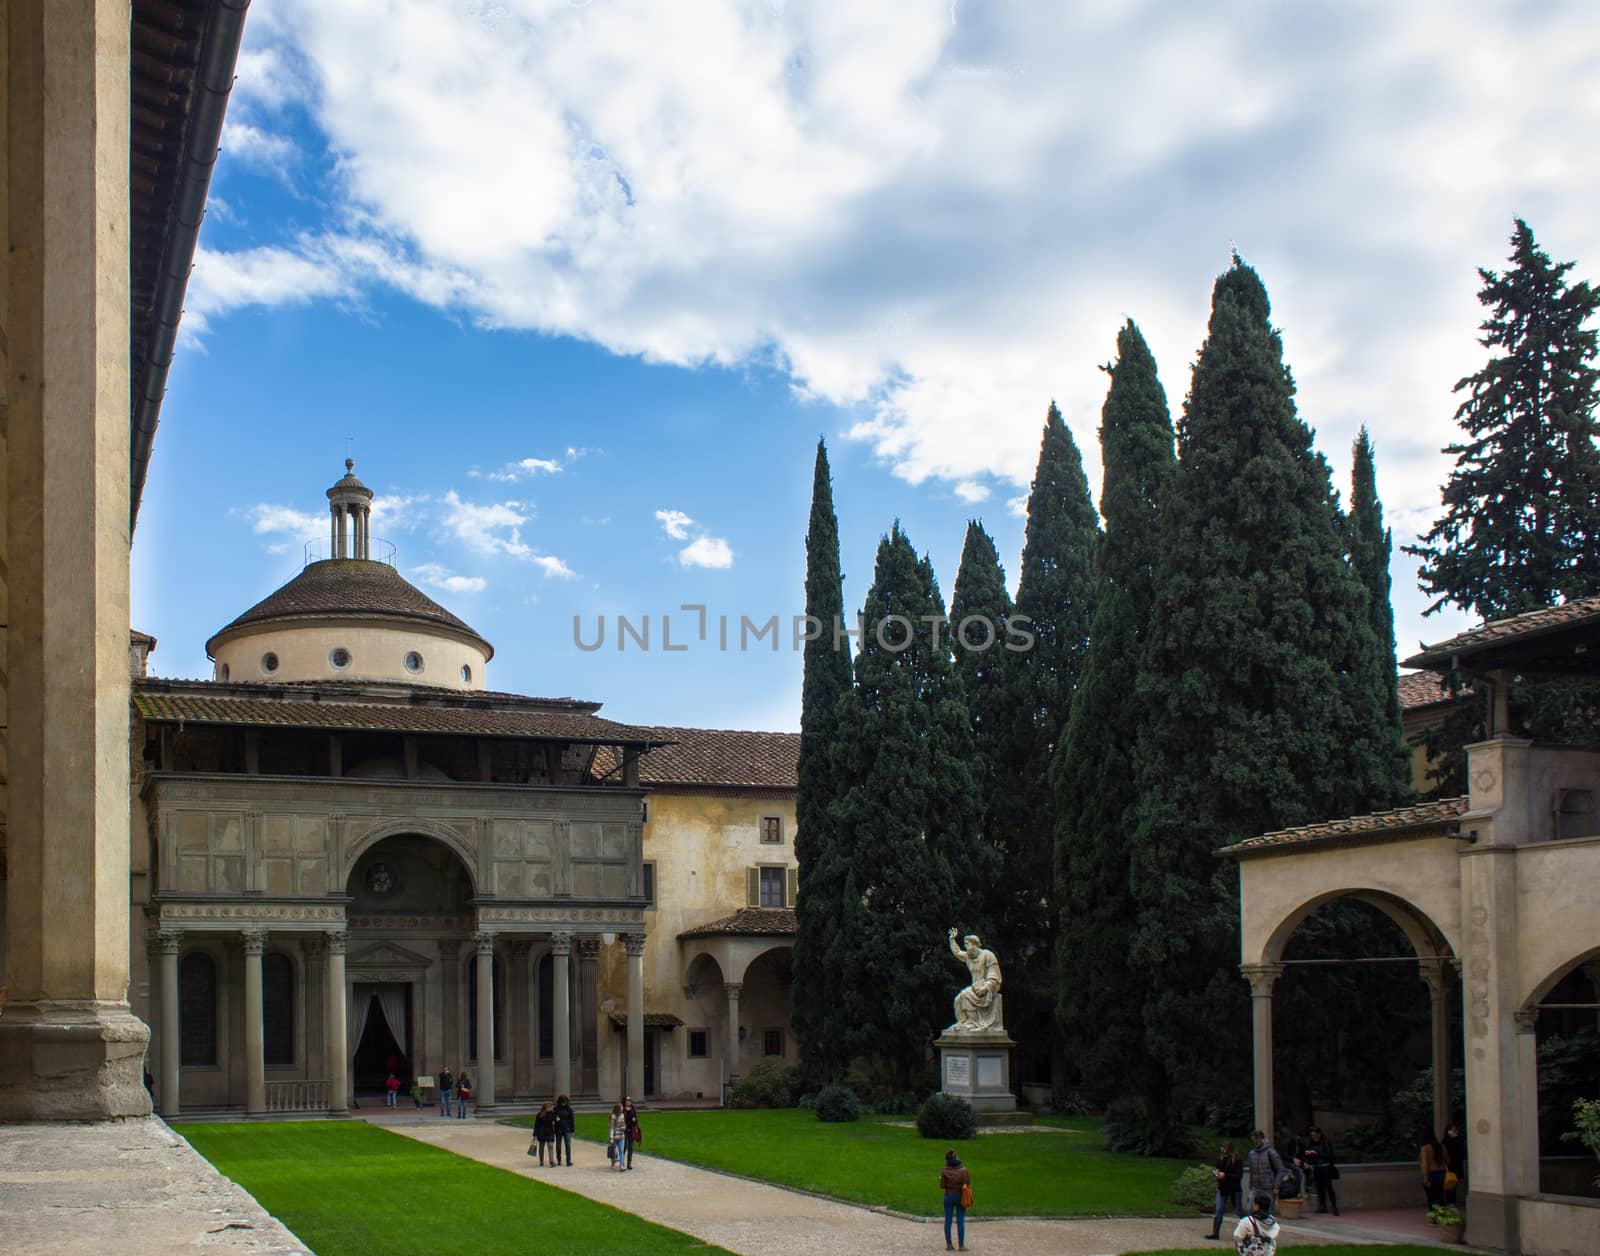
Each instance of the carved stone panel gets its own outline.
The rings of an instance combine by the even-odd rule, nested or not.
[[[329,819],[323,815],[287,813],[265,813],[260,820],[262,872],[262,887],[266,893],[276,895],[298,895],[324,893],[332,888],[327,881],[329,833]]]
[[[548,897],[555,892],[556,833],[554,820],[545,819],[495,819],[492,824],[492,850],[493,856],[492,893],[503,898],[527,898]]]

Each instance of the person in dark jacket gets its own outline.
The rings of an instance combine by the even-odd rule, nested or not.
[[[1286,1171],[1282,1158],[1267,1140],[1263,1130],[1257,1130],[1252,1133],[1253,1147],[1246,1157],[1252,1196],[1268,1195],[1269,1213],[1278,1196]]]
[[[546,1162],[546,1154],[548,1149],[552,1168],[557,1163],[554,1147],[557,1120],[552,1104],[546,1101],[535,1118],[534,1127],[534,1138],[537,1145],[539,1165],[543,1167]]]
[[[952,1147],[945,1154],[945,1163],[940,1174],[940,1187],[943,1203],[946,1250],[966,1250],[964,1240],[966,1207],[962,1202],[963,1188],[970,1188],[970,1174]],[[959,1249],[952,1248],[951,1238],[952,1218],[955,1222]]]
[[[1338,1173],[1331,1142],[1319,1126],[1311,1126],[1303,1151],[1303,1158],[1310,1173],[1317,1197],[1317,1213],[1327,1213],[1331,1209],[1333,1215],[1339,1215],[1337,1196],[1333,1183]]]
[[[456,1084],[457,1108],[457,1119],[464,1119],[467,1113],[468,1105],[472,1097],[471,1081],[468,1074],[464,1070],[458,1078]]]
[[[1243,1216],[1242,1187],[1243,1165],[1231,1142],[1223,1142],[1213,1171],[1217,1183],[1215,1199],[1212,1231],[1204,1238],[1214,1241],[1220,1239],[1220,1228],[1227,1208],[1231,1206],[1236,1215]]]
[[[570,1098],[567,1094],[560,1094],[557,1099],[553,1110],[556,1121],[554,1151],[556,1164],[562,1164],[561,1152],[565,1146],[565,1163],[569,1168],[572,1163],[572,1138],[575,1131],[575,1114]]]
[[[1456,1181],[1452,1183],[1446,1178],[1445,1200],[1453,1206],[1458,1202],[1458,1193],[1465,1188],[1467,1158],[1465,1141],[1459,1123],[1452,1121],[1448,1126],[1441,1142],[1445,1155],[1447,1174],[1455,1174]]]
[[[623,1112],[626,1122],[626,1170],[632,1170],[635,1145],[639,1140],[638,1135],[639,1129],[637,1108],[630,1096],[625,1096],[622,1102]]]
[[[449,1067],[445,1067],[437,1077],[441,1117],[450,1117],[454,1083],[452,1072]]]

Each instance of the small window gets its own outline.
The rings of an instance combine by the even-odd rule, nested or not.
[[[656,866],[654,861],[645,861],[642,866],[642,888],[646,909],[653,909],[656,905]]]
[[[784,1053],[784,1031],[780,1028],[768,1028],[763,1031],[763,1055],[770,1057],[782,1057]]]
[[[260,661],[261,670],[268,675],[274,674],[279,669],[279,659],[275,652],[270,651],[263,654]]]
[[[648,798],[641,800],[641,825],[647,825],[650,823],[650,802]]]
[[[337,670],[347,669],[351,662],[351,653],[346,649],[341,647],[335,649],[330,653],[329,660],[331,666]]]
[[[228,664],[224,663],[218,665],[217,674],[218,681],[223,682],[227,682],[230,678],[230,669]]]
[[[781,908],[786,906],[785,898],[786,884],[786,870],[781,867],[760,867],[759,872],[759,901],[757,905],[764,908]]]
[[[462,664],[460,671],[461,680],[467,684],[472,683],[472,671],[470,665]]]
[[[783,840],[782,825],[782,818],[778,816],[763,816],[760,823],[761,842],[765,844],[781,844]]]
[[[687,1041],[688,1045],[687,1049],[688,1057],[692,1059],[703,1059],[709,1057],[709,1030],[705,1028],[692,1028],[688,1030]]]
[[[1594,792],[1588,789],[1561,789],[1559,793],[1557,813],[1556,838],[1561,839],[1592,836],[1596,831],[1596,814]]]
[[[404,666],[409,672],[420,673],[423,669],[423,657],[418,651],[410,651],[404,657]]]

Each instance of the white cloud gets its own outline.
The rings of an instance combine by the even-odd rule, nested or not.
[[[547,577],[565,579],[577,579],[576,573],[563,561],[557,557],[545,555],[530,555],[527,560],[541,569]]]
[[[420,582],[430,587],[454,594],[474,594],[482,591],[487,585],[487,581],[484,577],[467,576],[454,574],[441,565],[434,563],[427,563],[412,569],[412,575]]]
[[[542,474],[557,474],[588,452],[568,446],[563,459],[528,457],[504,464],[498,471],[489,472],[469,471],[469,476],[500,482],[515,482],[536,477]]]
[[[1449,386],[1479,362],[1476,265],[1500,266],[1513,213],[1527,214],[1551,254],[1600,270],[1600,174],[1583,155],[1600,125],[1600,95],[1590,90],[1600,31],[1581,0],[1538,6],[1356,3],[1320,6],[1137,4],[1070,6],[1002,0],[982,5],[735,4],[733,0],[447,3],[286,0],[252,35],[240,85],[263,109],[303,101],[335,161],[325,225],[279,245],[200,257],[191,289],[191,332],[231,307],[321,298],[349,301],[380,284],[488,326],[572,336],[653,361],[692,365],[776,362],[800,395],[857,408],[852,432],[908,481],[949,480],[965,500],[978,484],[1027,485],[1048,399],[1058,397],[1097,480],[1095,430],[1117,327],[1131,315],[1148,335],[1175,411],[1205,327],[1211,282],[1234,244],[1264,275],[1307,417],[1342,479],[1357,426],[1373,428],[1384,502],[1394,514],[1435,510],[1454,405]]]
[[[678,560],[682,566],[724,569],[732,567],[734,558],[733,551],[725,539],[701,535],[679,551]]]
[[[681,540],[689,537],[689,530],[694,524],[694,520],[684,512],[674,509],[656,510],[655,517],[660,523],[666,536],[671,539]]]
[[[483,505],[464,501],[451,489],[442,500],[444,509],[442,524],[447,534],[465,545],[470,551],[487,556],[503,555],[529,563],[541,569],[547,578],[575,579],[575,573],[562,559],[540,553],[523,541],[521,531],[531,518],[527,504],[518,502],[502,502]]]
[[[991,490],[988,486],[973,480],[963,480],[956,483],[953,490],[958,498],[966,502],[973,503],[987,500],[991,495]]]
[[[225,125],[221,146],[231,159],[237,160],[250,168],[282,178],[287,179],[290,167],[299,159],[299,150],[292,140],[283,135],[270,132],[230,116]]]

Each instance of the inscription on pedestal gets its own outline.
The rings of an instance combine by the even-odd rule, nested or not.
[[[945,1085],[947,1089],[970,1087],[969,1059],[965,1056],[951,1055],[945,1057]]]

